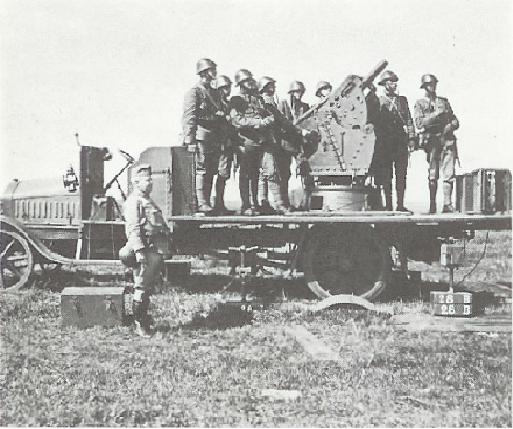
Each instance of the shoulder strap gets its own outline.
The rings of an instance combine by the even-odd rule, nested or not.
[[[217,110],[221,110],[221,108],[217,102],[215,101],[210,93],[207,89],[200,85],[198,85],[197,88],[199,88],[202,93],[207,97],[212,104]]]
[[[137,197],[137,212],[139,220],[142,220],[143,214],[143,208],[142,206],[140,197]]]

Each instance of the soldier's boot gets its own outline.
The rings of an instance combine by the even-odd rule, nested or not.
[[[239,180],[239,187],[241,202],[241,215],[245,215],[249,216],[254,215],[254,211],[251,205],[249,189],[249,181],[244,177]]]
[[[312,191],[308,189],[303,189],[302,195],[299,207],[295,210],[300,211],[309,211],[310,209],[310,205],[312,193]]]
[[[133,303],[134,325],[134,333],[139,336],[147,338],[151,336],[151,330],[149,324],[149,318],[147,313],[148,307],[144,300],[136,300],[134,299]]]
[[[283,180],[281,181],[280,182],[280,192],[283,203],[284,206],[290,208],[289,189],[289,187],[288,180]]]
[[[430,199],[430,204],[429,213],[431,214],[435,214],[437,210],[436,203],[437,183],[437,181],[432,180],[431,179],[429,183]]]
[[[206,184],[209,182],[204,174],[196,174],[196,194],[198,206],[198,212],[207,214],[211,213],[213,209],[210,205],[207,199],[208,195],[206,191]]]
[[[285,214],[290,212],[289,207],[285,206],[282,199],[281,188],[279,184],[274,180],[269,179],[269,190],[275,201],[275,210],[276,214]]]
[[[269,202],[269,194],[268,179],[265,175],[260,175],[258,185],[258,189],[259,211],[260,213],[266,215],[274,214],[274,210]]]
[[[405,212],[412,213],[411,211],[404,206],[404,197],[405,189],[403,188],[398,188],[400,189],[396,189],[397,195],[397,206],[396,210],[401,212]]]
[[[455,210],[453,208],[451,198],[452,200],[452,189],[453,187],[452,182],[445,182],[444,180],[443,185],[443,191],[444,203],[442,212],[445,213],[451,213]]]
[[[258,212],[259,204],[258,198],[259,184],[259,179],[256,178],[250,181],[251,193],[251,197],[252,207],[255,212]]]
[[[216,197],[215,201],[214,210],[217,215],[229,215],[234,213],[227,209],[225,205],[224,198],[226,183],[226,178],[218,176],[216,182]]]
[[[270,215],[275,214],[275,211],[267,199],[262,199],[264,200],[260,200],[259,210],[260,214],[265,215]]]
[[[388,211],[393,211],[393,201],[392,190],[392,186],[384,185],[385,203],[385,210]]]
[[[208,205],[212,207],[212,198],[211,198],[213,182],[213,176],[209,175],[206,175],[204,181],[204,191],[205,199]]]

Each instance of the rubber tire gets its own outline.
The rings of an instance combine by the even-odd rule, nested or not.
[[[310,290],[319,298],[324,299],[337,294],[332,292],[327,284],[324,284],[318,273],[318,266],[319,258],[323,257],[327,259],[329,250],[326,249],[325,244],[334,237],[354,236],[361,236],[361,234],[367,234],[367,240],[371,241],[375,250],[375,257],[378,263],[374,280],[369,280],[369,285],[364,287],[358,291],[351,291],[352,294],[359,296],[368,300],[376,299],[385,289],[390,275],[392,266],[389,249],[385,242],[370,225],[353,225],[350,227],[332,225],[334,226],[315,226],[310,231],[303,254],[303,266],[306,283]],[[358,240],[351,244],[358,246]]]

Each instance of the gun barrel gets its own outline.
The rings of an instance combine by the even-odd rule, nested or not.
[[[329,97],[324,99],[321,102],[317,103],[305,112],[293,122],[294,126],[299,124],[312,115],[314,112],[325,104]]]
[[[372,84],[373,80],[386,68],[388,64],[388,60],[382,60],[377,64],[367,76],[363,79],[362,84],[365,88]]]

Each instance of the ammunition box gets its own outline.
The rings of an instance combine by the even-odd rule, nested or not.
[[[132,295],[127,292],[126,288],[122,287],[68,287],[63,290],[61,294],[61,304],[62,326],[74,326],[82,328],[90,327],[96,325],[108,327],[123,325],[129,323],[132,312]]]
[[[480,213],[489,214],[511,212],[511,171],[506,169],[478,169],[470,173],[457,176],[456,181],[456,211],[464,213]]]

